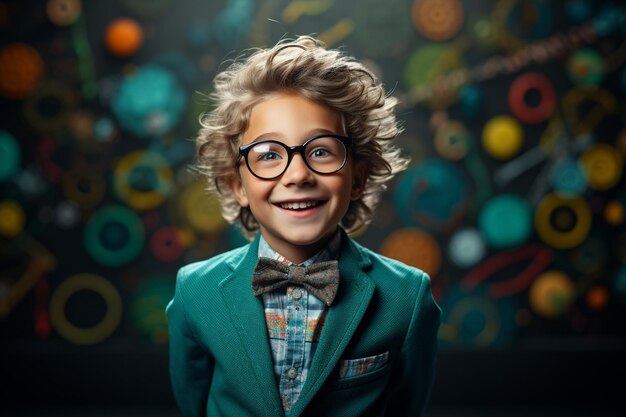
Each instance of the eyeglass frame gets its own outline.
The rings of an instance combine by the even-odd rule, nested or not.
[[[283,175],[289,167],[295,153],[299,153],[308,169],[319,175],[331,175],[341,170],[345,165],[348,159],[349,154],[348,152],[353,143],[353,139],[352,137],[333,134],[320,134],[308,139],[301,145],[293,146],[289,146],[281,142],[272,139],[253,142],[239,147],[239,155],[237,159],[237,163],[238,165],[242,157],[245,160],[247,168],[252,175],[262,180],[273,180]],[[311,142],[322,137],[331,137],[337,139],[343,144],[346,152],[343,162],[336,170],[329,172],[320,172],[311,167],[304,153],[306,146]],[[287,152],[288,159],[284,169],[281,173],[273,177],[268,178],[262,177],[255,173],[250,166],[248,159],[248,155],[251,149],[261,143],[274,143],[283,147]]]

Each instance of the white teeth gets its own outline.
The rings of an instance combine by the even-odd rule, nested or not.
[[[307,201],[305,202],[283,203],[280,204],[281,208],[285,209],[298,210],[304,209],[316,206],[320,203],[317,201]]]

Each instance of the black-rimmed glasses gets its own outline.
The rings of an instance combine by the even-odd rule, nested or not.
[[[269,180],[277,178],[286,171],[292,159],[294,153],[299,153],[309,169],[318,174],[332,174],[342,169],[347,161],[349,147],[352,145],[352,138],[338,135],[323,134],[311,138],[301,145],[291,147],[281,142],[273,140],[264,140],[241,146],[239,150],[240,157],[244,158],[249,171],[255,176],[261,179]]]

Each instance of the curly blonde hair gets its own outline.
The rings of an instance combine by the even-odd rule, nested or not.
[[[277,93],[287,91],[297,92],[307,99],[318,102],[339,113],[344,121],[347,135],[353,137],[352,156],[355,164],[362,163],[365,176],[365,187],[360,199],[352,201],[340,224],[349,233],[370,222],[381,192],[385,189],[385,185],[393,176],[407,167],[409,162],[393,144],[393,140],[401,131],[393,111],[398,101],[387,94],[374,75],[360,63],[336,50],[326,49],[322,42],[310,36],[301,36],[294,40],[283,40],[270,49],[253,49],[247,58],[233,61],[227,69],[219,73],[214,80],[214,90],[209,97],[215,102],[215,108],[200,117],[201,128],[196,141],[196,169],[208,179],[208,191],[216,193],[220,201],[223,217],[230,223],[239,222],[246,237],[250,240],[260,228],[249,207],[240,207],[230,188],[232,179],[239,175],[236,164],[242,135],[247,128],[252,108]]]

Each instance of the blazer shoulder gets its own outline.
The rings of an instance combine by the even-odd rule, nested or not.
[[[185,265],[178,270],[177,281],[179,285],[193,285],[200,282],[215,281],[228,275],[231,271],[232,264],[243,257],[248,252],[249,244],[217,255],[210,258]]]
[[[369,271],[369,276],[375,280],[379,288],[384,288],[393,292],[399,291],[412,297],[430,287],[430,278],[428,274],[420,269],[402,262],[382,255],[369,249],[359,245],[358,248],[362,254],[368,257],[371,263],[371,267]]]

